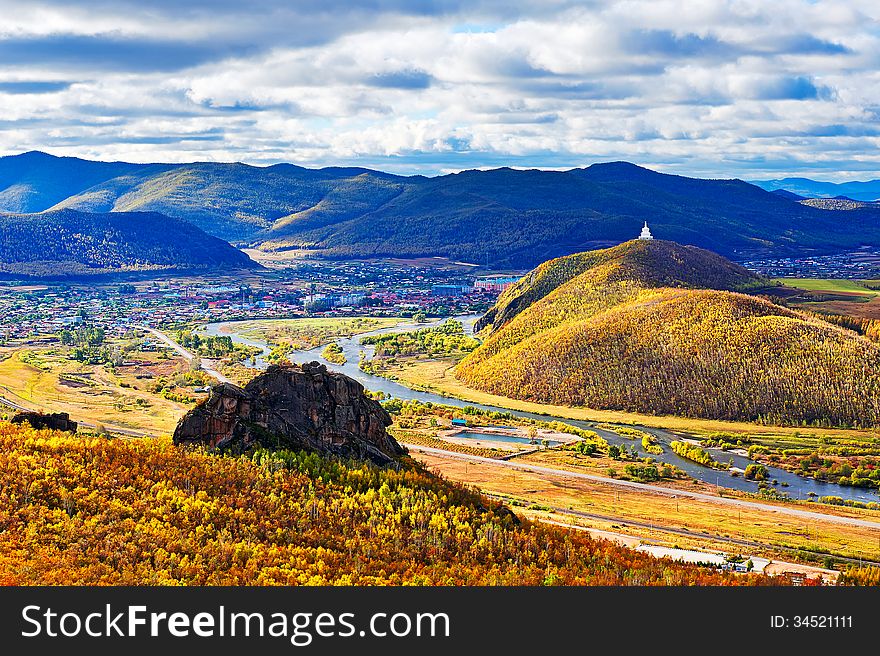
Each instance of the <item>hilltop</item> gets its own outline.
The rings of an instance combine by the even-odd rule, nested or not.
[[[58,203],[84,190],[112,179],[123,178],[147,167],[141,165],[118,162],[112,163],[91,161],[70,157],[55,157],[42,152],[32,151],[19,155],[0,158],[0,212],[27,214],[44,211]]]
[[[455,375],[466,384],[491,393],[554,404],[720,419],[801,425],[874,426],[880,423],[880,347],[858,334],[743,292],[758,290],[768,282],[713,253],[664,241],[630,241],[617,247],[555,259],[540,266],[507,291],[479,323],[486,340],[457,367]]]
[[[49,278],[147,270],[193,270],[215,267],[241,269],[259,266],[243,253],[223,240],[209,235],[188,222],[153,212],[115,213],[89,213],[72,210],[59,210],[37,214],[0,214],[0,273]]]
[[[222,239],[267,250],[306,249],[322,257],[443,256],[498,267],[533,266],[549,258],[604,247],[632,238],[645,219],[664,237],[740,259],[757,256],[840,252],[866,245],[880,246],[880,208],[865,206],[844,213],[807,206],[740,180],[704,180],[658,173],[624,162],[603,163],[567,171],[517,170],[506,168],[483,171],[473,170],[435,177],[401,176],[360,168],[311,169],[289,164],[259,167],[233,163],[151,164],[106,163],[28,153],[0,159],[0,212],[35,212],[65,208],[99,212],[155,211],[187,221]]]
[[[168,439],[128,440],[77,436],[0,422],[0,585],[702,585],[755,585],[786,581],[758,575],[743,577],[660,559],[559,527],[519,520],[510,510],[470,489],[446,481],[408,459],[393,469],[327,459],[316,454],[258,451],[247,457],[218,457],[199,449],[176,447]]]
[[[647,287],[673,287],[739,290],[767,284],[766,280],[744,268],[712,252],[663,240],[644,241],[633,240],[612,248],[580,253],[546,262],[529,273],[500,297],[494,306],[476,323],[476,329],[481,330],[489,325],[499,328],[515,317],[520,311],[537,302],[567,282],[589,272],[577,301],[586,303],[586,294],[599,292],[594,302],[611,305],[607,295],[611,286],[625,286],[629,283]]]

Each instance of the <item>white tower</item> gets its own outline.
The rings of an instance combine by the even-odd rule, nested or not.
[[[647,222],[645,222],[644,226],[641,231],[640,236],[637,238],[640,240],[653,240],[653,237],[647,224]]]

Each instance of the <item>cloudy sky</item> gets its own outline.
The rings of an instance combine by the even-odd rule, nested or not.
[[[330,0],[165,0],[92,0],[88,2],[0,1],[0,155],[33,150],[105,160],[291,162],[312,166],[354,164],[407,173],[432,173],[493,166],[567,168],[620,158],[667,172],[750,179],[802,175],[831,180],[880,178],[880,4],[875,0],[808,1],[804,0],[633,0],[601,2],[557,0],[363,0],[349,3]]]

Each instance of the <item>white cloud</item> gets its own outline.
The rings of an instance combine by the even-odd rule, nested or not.
[[[401,171],[436,171],[507,164],[555,168],[625,158],[668,171],[721,176],[760,177],[793,172],[828,177],[880,175],[876,125],[880,111],[878,7],[870,2],[637,0],[603,3],[398,2],[378,0],[368,3],[222,3],[190,3],[182,11],[173,3],[102,2],[100,12],[94,3],[6,3],[1,0],[0,52],[8,53],[0,67],[0,152],[41,149],[60,154],[140,161],[233,160],[267,163],[286,160],[309,165],[352,163]],[[60,82],[55,86],[27,85],[37,81]]]

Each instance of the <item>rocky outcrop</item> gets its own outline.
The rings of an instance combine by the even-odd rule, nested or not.
[[[347,458],[365,459],[380,464],[387,464],[404,453],[403,448],[385,431],[392,419],[379,403],[365,395],[363,386],[348,376],[327,370],[324,365],[314,362],[300,366],[272,366],[242,388],[226,383],[215,386],[207,399],[185,415],[178,424],[173,437],[174,444],[204,444],[225,451],[242,451],[255,446],[270,448],[305,449]]]
[[[61,413],[45,414],[37,412],[24,411],[18,413],[11,419],[11,423],[15,424],[28,423],[35,429],[47,429],[71,432],[76,433],[78,426],[77,422],[69,420],[69,413]]]

